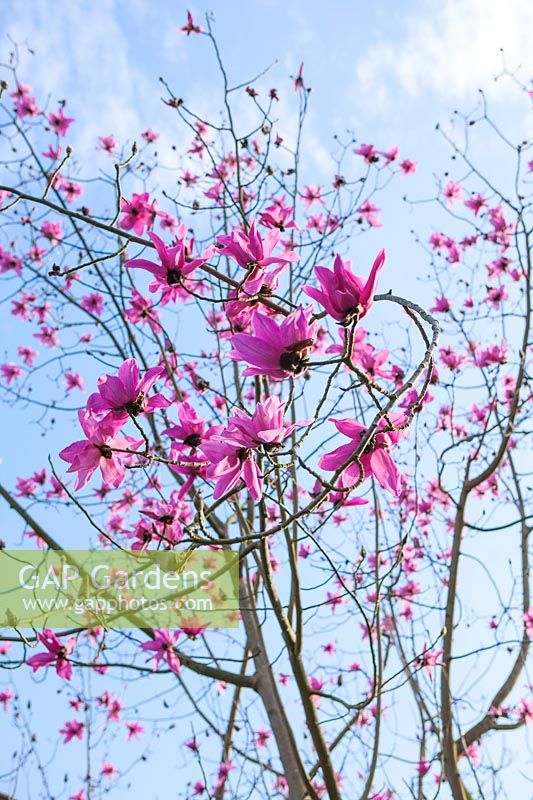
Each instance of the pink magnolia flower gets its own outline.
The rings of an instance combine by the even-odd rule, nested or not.
[[[109,155],[113,155],[117,144],[116,137],[112,134],[98,138],[98,149],[108,153]]]
[[[218,770],[218,779],[219,785],[227,778],[231,771],[235,769],[235,765],[233,763],[230,758],[230,760],[221,763]]]
[[[141,137],[148,143],[152,143],[156,141],[159,137],[159,133],[156,132],[151,129],[147,129],[147,130],[141,133]]]
[[[5,363],[0,365],[0,373],[5,380],[8,386],[16,379],[20,377],[24,372],[22,368],[17,365],[13,362]]]
[[[52,245],[56,245],[59,244],[63,237],[62,227],[61,222],[53,222],[46,220],[42,225],[40,229],[42,235],[51,242]]]
[[[181,632],[185,634],[188,638],[194,640],[204,633],[206,629],[205,627],[191,627],[195,621],[193,617],[191,619],[187,621],[187,626],[180,628]]]
[[[54,187],[63,193],[67,202],[70,203],[79,197],[83,192],[83,187],[79,184],[73,181],[65,179],[64,180],[59,174],[54,181]]]
[[[272,295],[278,287],[281,275],[286,267],[286,263],[280,263],[267,272],[261,268],[253,269],[246,278],[240,287],[243,297],[254,297],[258,295],[265,297]]]
[[[488,289],[487,294],[485,301],[490,304],[495,310],[499,310],[501,303],[510,298],[509,297],[508,293],[504,286],[499,286],[497,287],[493,287]]]
[[[459,371],[468,360],[465,356],[454,351],[452,347],[448,345],[440,349],[439,356],[442,363],[452,371]]]
[[[120,721],[120,713],[123,709],[123,704],[116,698],[112,699],[110,698],[107,705],[108,715],[107,717],[109,721],[113,721],[117,722]]]
[[[447,237],[441,232],[432,232],[429,238],[429,243],[434,250],[440,250],[446,246],[447,242]]]
[[[279,241],[281,234],[280,228],[270,228],[263,239],[257,228],[255,218],[251,223],[248,233],[239,228],[232,230],[230,234],[217,237],[217,247],[220,253],[231,258],[241,266],[249,271],[248,281],[255,278],[259,280],[266,267],[272,265],[284,266],[289,263],[298,260],[298,255],[289,249],[282,254],[273,255],[273,251]],[[247,290],[251,292],[255,291],[248,286]]]
[[[404,175],[412,174],[416,172],[416,162],[410,161],[412,160],[405,159],[398,165],[402,171]]]
[[[26,94],[15,100],[14,104],[17,116],[21,118],[38,116],[41,112],[34,97],[27,94]]]
[[[312,700],[317,709],[321,700],[319,693],[322,691],[325,684],[325,680],[319,677],[311,675],[309,678],[309,686],[311,694],[313,695]]]
[[[378,215],[380,210],[379,208],[366,199],[357,210],[360,216],[360,223],[364,221],[371,227],[379,227],[381,226]]]
[[[129,741],[133,738],[137,738],[145,731],[138,721],[133,722],[126,722],[126,727],[128,731],[127,740]]]
[[[362,369],[370,379],[374,379],[380,377],[387,379],[393,379],[393,374],[389,371],[381,368],[387,362],[389,355],[388,349],[377,352],[372,345],[368,345],[359,351],[358,361]]]
[[[390,447],[397,443],[403,434],[403,430],[387,430],[388,424],[382,418],[376,431],[358,459],[361,467],[355,462],[348,464],[340,476],[340,486],[345,487],[351,487],[373,475],[382,487],[393,494],[398,495],[401,490],[400,473],[388,451]],[[355,453],[363,436],[367,431],[366,427],[352,420],[346,419],[331,419],[339,432],[351,439],[351,443],[342,445],[331,452],[321,457],[319,461],[319,467],[327,471],[338,471]],[[390,421],[397,426],[405,424],[407,418],[402,414],[393,414]]]
[[[301,307],[290,314],[279,324],[274,320],[258,311],[254,316],[252,322],[253,334],[237,333],[231,339],[233,348],[228,354],[233,360],[246,362],[250,365],[244,370],[244,375],[265,375],[277,380],[282,380],[288,377],[301,375],[307,368],[307,358],[316,338],[318,325],[316,321],[310,322],[312,307]]]
[[[179,29],[180,31],[185,32],[188,37],[192,33],[196,33],[198,34],[202,33],[204,29],[199,25],[194,22],[191,12],[187,10],[187,24]]]
[[[53,161],[58,161],[61,156],[62,152],[62,147],[59,143],[56,148],[52,146],[54,145],[49,145],[48,150],[43,152],[42,154],[45,158],[49,158]]]
[[[64,737],[63,744],[69,743],[72,739],[76,738],[81,741],[83,737],[85,729],[85,724],[81,721],[74,719],[65,722],[63,728],[59,731]]]
[[[197,753],[199,752],[199,748],[197,740],[195,736],[194,735],[191,739],[185,742],[185,747],[186,747],[192,752]]]
[[[41,265],[43,257],[46,253],[46,249],[39,247],[35,242],[29,250],[27,256],[36,264]]]
[[[201,446],[205,436],[205,421],[199,418],[195,409],[188,402],[176,403],[177,412],[180,423],[172,426],[162,432],[176,441],[176,448],[178,451],[183,450],[193,450]]]
[[[487,207],[487,200],[482,194],[478,194],[468,199],[464,202],[465,206],[473,211],[476,217],[477,217],[482,208]]]
[[[190,276],[199,267],[204,264],[212,254],[212,250],[208,249],[201,257],[191,258],[193,239],[187,244],[185,240],[187,229],[185,225],[180,225],[178,229],[176,244],[170,247],[166,246],[156,234],[150,233],[149,236],[154,244],[161,263],[159,264],[143,258],[129,260],[125,265],[129,268],[137,268],[146,270],[155,277],[149,287],[149,292],[161,291],[161,304],[165,305],[178,299],[187,299],[189,295],[184,288],[184,279]]]
[[[155,639],[141,644],[141,649],[154,652],[153,658],[154,660],[153,668],[155,671],[163,660],[174,673],[179,674],[181,666],[179,658],[174,648],[179,637],[179,632],[175,632],[171,633],[168,629],[157,629],[153,631]]]
[[[21,83],[22,82],[17,82],[16,90],[9,94],[12,98],[17,99],[30,95],[33,90],[30,85]]]
[[[505,364],[507,361],[507,342],[503,339],[500,345],[496,343],[490,345],[486,348],[479,350],[476,348],[474,351],[474,361],[477,366],[486,367],[492,364]]]
[[[335,354],[343,356],[351,339],[351,351],[347,354],[354,365],[361,365],[362,359],[365,354],[370,357],[374,350],[373,346],[365,342],[366,330],[358,325],[352,338],[350,337],[345,326],[338,329],[339,336],[343,344],[334,344],[329,346],[326,350],[326,354]],[[351,369],[347,364],[345,369]]]
[[[86,800],[86,795],[83,789],[80,789],[76,794],[69,797],[69,800]]]
[[[64,137],[68,129],[74,120],[74,118],[69,118],[64,116],[63,108],[59,107],[56,113],[49,113],[48,118],[51,126],[57,135]]]
[[[481,762],[481,753],[479,745],[474,743],[465,748],[465,750],[461,753],[460,758],[468,758],[473,766],[478,766]]]
[[[178,227],[178,222],[176,218],[172,215],[166,212],[160,212],[160,228],[165,231],[168,231],[172,236],[176,236],[176,231]]]
[[[448,208],[451,208],[456,200],[460,199],[462,190],[462,183],[455,183],[451,180],[449,180],[443,190],[442,193],[446,201]]]
[[[489,277],[492,278],[497,277],[503,274],[510,274],[511,261],[507,256],[500,254],[495,260],[487,264],[486,266]]]
[[[533,606],[524,614],[524,623],[526,631],[528,637],[533,639]]]
[[[60,342],[57,331],[57,329],[46,326],[43,325],[38,333],[34,334],[34,338],[38,339],[42,344],[48,347],[55,347],[59,346]]]
[[[353,150],[354,153],[363,157],[367,164],[371,164],[377,162],[379,159],[378,152],[372,144],[362,144]]]
[[[134,453],[120,451],[129,450],[138,450],[143,444],[142,440],[132,438],[128,436],[116,437],[117,430],[121,423],[111,420],[107,417],[104,421],[100,422],[89,416],[81,409],[78,413],[79,422],[87,439],[76,441],[65,448],[58,454],[62,459],[71,465],[67,471],[69,473],[77,473],[75,485],[76,490],[84,487],[96,470],[100,468],[104,482],[116,488],[123,482],[125,474],[125,465],[131,463],[134,457]]]
[[[21,258],[17,257],[14,253],[3,250],[0,246],[0,275],[10,271],[16,272],[19,276],[22,275],[22,270],[23,262]],[[21,293],[21,297],[27,297],[26,293]]]
[[[150,229],[152,226],[157,214],[157,205],[155,200],[150,203],[149,195],[148,191],[140,194],[133,193],[131,200],[121,199],[121,209],[124,213],[119,224],[126,230],[133,230],[134,233],[141,236],[146,228]]]
[[[151,510],[146,509],[139,512],[153,521],[149,528],[150,540],[155,537],[166,543],[166,544],[179,542],[183,535],[183,528],[181,523],[187,521],[188,512],[188,508],[181,499],[173,492],[169,502],[159,501],[154,503]],[[132,547],[132,549],[144,549],[136,543]]]
[[[428,650],[427,645],[424,643],[423,651],[416,661],[417,666],[425,668],[431,680],[433,676],[433,668],[437,666],[445,666],[441,660],[443,650]]]
[[[19,346],[17,351],[19,356],[22,360],[25,365],[32,367],[35,359],[38,354],[36,350],[26,346]]]
[[[435,298],[435,304],[431,309],[430,307],[430,312],[435,313],[447,313],[451,310],[451,306],[449,301],[443,294],[439,297]]]
[[[75,389],[79,389],[81,391],[85,391],[84,381],[78,373],[66,372],[64,376],[66,387],[67,393]]]
[[[100,773],[103,777],[107,777],[110,781],[114,777],[117,772],[116,767],[110,762],[103,762],[101,769],[101,773]]]
[[[206,472],[206,478],[216,480],[213,498],[217,499],[237,486],[242,479],[250,492],[253,499],[257,501],[263,496],[263,481],[259,467],[253,457],[261,447],[266,453],[278,449],[286,438],[292,433],[296,426],[292,424],[285,424],[283,419],[285,404],[275,397],[271,397],[262,403],[258,403],[251,418],[240,408],[228,421],[228,426],[222,431],[212,436],[202,444],[202,450],[211,463]]]
[[[87,311],[97,316],[101,316],[104,306],[104,296],[98,292],[93,292],[81,298],[80,303],[81,307]]]
[[[165,367],[159,366],[148,369],[141,379],[137,361],[132,357],[123,362],[118,371],[117,375],[106,374],[98,379],[98,392],[91,395],[87,403],[87,410],[94,414],[107,414],[106,418],[123,424],[131,416],[135,417],[142,413],[151,413],[159,408],[167,408],[172,404],[159,392],[148,397],[149,392],[159,378],[165,374]]]
[[[26,479],[19,477],[17,479],[16,492],[17,496],[27,497],[33,495],[35,492],[37,487],[35,482],[31,479]]]
[[[125,316],[132,324],[145,323],[152,329],[154,333],[160,333],[162,330],[159,314],[155,307],[155,304],[141,294],[137,289],[133,288],[129,307],[125,312]]]
[[[382,249],[375,260],[369,276],[366,282],[353,274],[350,262],[345,262],[338,254],[335,259],[333,271],[321,266],[315,267],[315,273],[320,285],[320,289],[309,286],[305,286],[303,290],[308,296],[319,302],[336,321],[345,324],[365,316],[371,308],[380,272],[385,262],[385,253]]]
[[[255,740],[257,747],[265,747],[267,744],[271,736],[271,734],[267,729],[259,728],[256,733],[256,738]]]
[[[304,65],[303,61],[300,65],[299,70],[297,75],[294,79],[294,86],[296,92],[300,88],[304,89],[303,73],[304,69]]]
[[[65,680],[70,680],[72,676],[72,666],[68,659],[68,657],[72,651],[75,644],[75,638],[71,637],[63,643],[58,638],[50,629],[44,629],[42,633],[38,633],[38,639],[46,648],[48,652],[37,654],[27,659],[26,663],[32,668],[33,672],[37,672],[41,668],[54,664],[58,675]]]
[[[294,214],[294,207],[285,205],[285,197],[278,200],[274,199],[273,204],[267,207],[264,211],[260,213],[259,219],[260,223],[266,227],[283,231],[289,229],[299,229],[293,218]]]
[[[399,153],[399,146],[396,145],[391,147],[388,151],[381,151],[380,153],[383,157],[388,165],[392,163],[398,159]]]
[[[527,724],[528,723],[533,721],[533,699],[529,698],[520,698],[520,704],[518,708],[518,716],[520,720],[524,720]]]
[[[324,201],[322,197],[322,187],[315,185],[313,186],[309,185],[304,187],[301,194],[301,198],[305,205],[308,210],[313,203],[319,203],[320,205],[324,205]]]
[[[13,693],[9,690],[5,690],[0,693],[0,703],[2,706],[4,711],[8,710],[9,701],[14,697]]]

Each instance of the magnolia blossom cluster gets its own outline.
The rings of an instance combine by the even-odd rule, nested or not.
[[[267,233],[262,236],[254,219],[247,231],[240,227],[223,236],[199,258],[192,256],[193,244],[185,242],[186,228],[180,225],[173,245],[167,246],[154,234],[150,234],[159,261],[137,258],[127,261],[126,268],[147,270],[154,278],[148,289],[159,296],[160,305],[187,299],[192,274],[217,253],[234,261],[242,272],[235,300],[228,301],[228,320],[239,329],[229,336],[228,358],[245,364],[243,375],[269,379],[270,394],[250,411],[238,407],[223,426],[198,417],[193,407],[174,393],[173,399],[153,390],[158,380],[171,387],[167,364],[151,367],[142,376],[136,359],[127,359],[115,375],[104,375],[78,417],[85,438],[66,447],[59,454],[76,476],[75,489],[83,488],[98,468],[106,486],[118,487],[123,482],[126,470],[151,460],[150,446],[139,420],[159,410],[177,414],[180,424],[172,426],[165,431],[172,441],[169,451],[169,466],[188,477],[184,485],[171,502],[159,502],[145,514],[150,518],[135,535],[144,546],[152,540],[153,523],[163,524],[165,541],[179,542],[186,513],[184,498],[195,479],[214,483],[213,496],[216,500],[245,486],[254,500],[260,500],[264,492],[264,467],[276,462],[278,452],[293,449],[296,427],[314,422],[284,421],[286,403],[281,399],[284,381],[297,379],[310,371],[310,356],[318,350],[319,314],[310,306],[301,306],[289,313],[274,313],[268,305],[256,302],[258,296],[268,296],[285,268],[299,258],[296,252],[286,248],[276,254],[280,231],[267,225]],[[385,256],[383,250],[377,257],[366,280],[353,274],[350,263],[337,256],[332,269],[317,265],[315,273],[321,289],[305,285],[304,292],[318,303],[353,343],[350,358],[366,366],[367,375],[393,377],[377,367],[387,355],[374,359],[371,346],[363,344],[364,331],[356,324],[370,311]],[[342,490],[356,486],[373,474],[385,489],[397,495],[400,490],[399,473],[389,452],[409,422],[407,414],[380,420],[378,432],[366,439],[358,450],[367,428],[354,420],[333,420],[338,430],[352,439],[353,445],[342,446],[319,461],[319,468],[335,472]],[[122,429],[130,419],[143,437],[123,435]]]
[[[56,383],[77,406],[80,435],[59,454],[68,467],[66,483],[42,467],[17,478],[13,495],[26,500],[60,505],[94,480],[87,508],[103,517],[97,542],[104,547],[112,541],[135,551],[185,546],[219,518],[222,530],[246,540],[245,516],[262,523],[260,567],[250,556],[249,586],[261,593],[268,570],[284,598],[288,554],[303,577],[301,598],[318,563],[320,577],[313,587],[312,617],[303,609],[304,640],[314,649],[312,665],[301,682],[319,730],[325,719],[335,742],[330,707],[353,702],[353,685],[363,698],[351,727],[366,749],[379,720],[391,719],[388,692],[379,687],[377,657],[387,686],[396,691],[390,676],[417,688],[415,702],[436,721],[435,729],[422,725],[421,748],[409,762],[419,794],[434,780],[437,789],[447,781],[441,755],[437,682],[462,661],[430,630],[449,589],[450,565],[464,547],[454,548],[459,493],[448,479],[451,464],[460,479],[462,459],[470,464],[470,480],[487,458],[514,408],[520,376],[514,340],[527,269],[515,246],[520,230],[506,200],[475,184],[475,172],[460,182],[447,178],[437,187],[440,210],[467,214],[467,236],[443,233],[434,221],[428,245],[440,280],[429,312],[461,332],[434,349],[437,366],[428,357],[415,382],[406,369],[419,361],[410,337],[406,348],[390,334],[386,350],[372,330],[376,300],[401,299],[377,294],[386,259],[383,250],[360,276],[339,252],[353,232],[382,226],[370,172],[408,176],[418,168],[397,149],[351,142],[346,151],[349,161],[367,172],[359,195],[340,161],[328,183],[301,183],[294,189],[281,170],[264,172],[277,148],[288,149],[276,127],[262,126],[235,148],[219,146],[217,128],[193,116],[188,151],[175,159],[176,194],[172,205],[156,198],[147,180],[132,185],[126,170],[109,241],[131,239],[115,258],[84,265],[73,245],[70,212],[75,209],[84,235],[100,218],[78,202],[92,203],[91,185],[77,178],[64,141],[73,122],[64,103],[41,108],[30,87],[19,83],[8,101],[17,126],[42,126],[46,141],[36,149],[44,165],[50,198],[67,212],[61,215],[20,203],[15,209],[27,235],[0,244],[0,275],[21,289],[8,295],[12,314],[32,335],[0,367],[5,394],[25,398],[34,373],[56,356],[61,367]],[[151,629],[135,654],[140,671],[179,674],[180,683],[199,652],[198,672],[215,674],[212,638],[193,616],[181,629]],[[26,663],[35,673],[46,668],[68,682],[81,664],[103,677],[112,667],[105,656],[109,634],[96,628],[76,636],[43,629]],[[125,741],[142,740],[143,724],[128,715],[124,697],[107,690],[91,701],[72,692],[58,734],[69,749],[90,738],[88,717],[96,710],[103,730],[122,723]],[[485,535],[485,509],[501,507],[513,490],[508,468],[520,463],[520,426],[515,417],[503,459],[470,491],[463,536]],[[192,797],[229,795],[242,738],[235,730],[235,748],[187,788]],[[533,719],[533,702],[523,693],[487,707],[484,727],[519,726]],[[246,740],[269,765],[277,733],[267,716],[247,719]],[[140,132],[141,162],[131,167],[135,179],[156,166],[156,130]],[[84,352],[113,365],[96,383],[64,357]],[[102,165],[123,161],[124,149],[115,134],[103,132],[94,145]],[[493,605],[476,621],[498,644],[508,639],[504,619]],[[457,744],[459,761],[478,768],[486,759],[481,740]],[[186,330],[181,312],[185,302],[202,314],[210,340]],[[296,683],[283,653],[270,667],[281,693]],[[181,745],[199,760],[212,749],[212,736],[199,731]],[[411,477],[399,472],[399,444],[414,426]],[[91,769],[103,788],[120,772],[107,757]],[[349,778],[340,748],[332,753],[334,779],[342,793]],[[374,778],[368,800],[394,800],[398,793]],[[224,699],[234,654],[211,690]],[[290,793],[287,777],[275,771],[270,787],[281,796]],[[49,546],[28,521],[22,536],[40,549]],[[533,610],[518,610],[524,636],[533,636]],[[16,711],[17,695],[2,686],[0,709]],[[188,12],[184,35],[210,35]],[[292,81],[302,97],[309,93],[302,63]],[[259,86],[243,89],[258,108],[266,95]],[[328,794],[321,772],[310,781],[318,798]],[[0,210],[16,201],[15,188],[0,191]],[[457,731],[464,732],[462,699],[457,693]],[[482,321],[506,320],[486,338]],[[437,454],[437,471],[425,476],[430,452]],[[341,191],[357,199],[346,216]],[[405,303],[399,327],[403,330],[414,304]],[[183,102],[172,95],[165,102],[174,114]],[[187,207],[195,224],[194,232],[180,217]],[[336,632],[348,624],[349,650]],[[275,109],[279,91],[271,89],[266,97]],[[283,539],[291,527],[296,532],[285,551]],[[371,512],[354,517],[349,510],[360,506]],[[78,314],[72,325],[61,304]],[[0,642],[0,656],[6,656],[12,644]],[[84,788],[68,800],[88,800]],[[403,681],[403,664],[409,667],[409,682]]]

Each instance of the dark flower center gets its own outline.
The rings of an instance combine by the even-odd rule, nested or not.
[[[184,444],[192,448],[196,448],[201,444],[202,440],[201,436],[197,433],[192,433],[183,440]]]
[[[281,367],[284,371],[291,372],[295,375],[301,374],[306,368],[308,362],[307,357],[307,352],[313,343],[313,339],[307,339],[297,342],[281,353],[279,362]]]
[[[141,392],[137,398],[125,404],[124,409],[126,411],[132,416],[136,417],[145,410],[146,406],[146,399],[145,394]]]
[[[281,443],[277,442],[272,442],[270,443],[262,443],[263,449],[266,452],[275,452],[281,449],[282,445]]]
[[[112,459],[113,453],[112,454],[112,449],[107,445],[99,445],[98,448],[102,456],[106,459]]]
[[[167,281],[168,285],[175,285],[181,283],[182,277],[182,272],[178,269],[169,269],[167,272]]]

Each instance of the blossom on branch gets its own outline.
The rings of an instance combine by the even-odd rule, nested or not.
[[[123,482],[125,474],[125,465],[129,465],[135,457],[134,451],[139,449],[144,442],[129,436],[115,436],[122,424],[108,418],[100,423],[81,409],[78,413],[78,418],[86,438],[75,442],[63,449],[59,454],[60,458],[69,463],[68,473],[77,473],[75,485],[76,490],[83,488],[98,468],[100,468],[104,482],[116,488]]]
[[[155,671],[163,660],[175,674],[180,673],[181,665],[180,660],[175,650],[175,646],[179,637],[179,632],[171,632],[167,629],[157,629],[153,631],[154,636],[153,640],[141,644],[141,649],[147,651],[153,651],[154,655],[152,656],[154,660],[153,668]]]
[[[157,380],[165,374],[165,367],[161,366],[149,368],[141,379],[137,361],[132,357],[123,362],[118,371],[117,375],[104,375],[98,379],[98,391],[90,396],[87,403],[87,410],[93,414],[106,414],[106,418],[121,423],[126,422],[130,416],[135,417],[143,413],[151,413],[159,408],[167,408],[171,403],[159,392],[148,397],[148,393],[152,388]]]
[[[317,336],[318,322],[310,322],[312,311],[310,306],[304,309],[302,306],[290,314],[279,324],[273,319],[259,312],[254,315],[252,322],[253,334],[237,333],[231,339],[233,348],[228,354],[233,360],[246,362],[249,366],[244,370],[243,375],[265,375],[277,380],[282,380],[289,377],[301,375],[307,369],[308,357]]]
[[[28,658],[26,662],[32,669],[35,672],[44,667],[54,664],[58,676],[66,680],[70,680],[72,676],[72,666],[68,658],[74,647],[76,641],[74,637],[70,638],[63,643],[50,629],[44,629],[42,632],[37,634],[39,640],[46,648],[47,652],[37,654]]]
[[[331,317],[341,324],[348,324],[365,316],[371,308],[379,276],[385,262],[385,253],[382,249],[375,260],[368,278],[365,283],[360,277],[353,275],[350,262],[344,261],[338,254],[335,259],[333,271],[321,266],[315,267],[315,273],[320,285],[320,289],[308,285],[304,287],[303,291],[322,305]]]
[[[339,432],[351,439],[350,443],[342,445],[320,458],[318,466],[323,470],[336,472],[353,457],[354,460],[343,469],[339,479],[339,485],[344,488],[352,487],[373,476],[384,489],[398,496],[401,490],[400,473],[389,452],[389,448],[397,443],[404,433],[402,429],[390,429],[390,425],[384,419],[380,420],[377,430],[371,437],[356,461],[355,454],[368,428],[350,419],[331,419]],[[391,421],[394,426],[404,425],[408,419],[403,413],[390,414]]]
[[[285,424],[283,418],[286,405],[274,396],[262,403],[258,403],[252,417],[239,409],[228,421],[228,426],[222,431],[212,436],[202,444],[202,450],[211,463],[206,472],[206,478],[216,480],[213,496],[215,500],[233,489],[243,480],[253,499],[257,501],[261,499],[263,492],[263,480],[260,468],[255,459],[256,451],[270,452],[278,449],[295,428],[296,424]]]
[[[206,262],[212,254],[214,248],[208,248],[202,256],[194,259],[191,255],[193,240],[186,244],[185,239],[187,229],[185,225],[180,225],[177,232],[176,243],[168,248],[156,234],[150,233],[149,235],[155,247],[161,263],[159,264],[144,258],[132,259],[126,262],[125,267],[144,269],[153,275],[154,279],[149,286],[149,292],[161,291],[161,306],[178,299],[187,299],[189,295],[184,287],[184,279],[192,275],[195,270]]]

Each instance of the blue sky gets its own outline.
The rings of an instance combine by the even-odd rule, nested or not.
[[[305,168],[312,183],[330,176],[328,157],[334,133],[352,129],[360,141],[399,146],[403,155],[419,162],[416,180],[397,181],[383,217],[384,226],[359,240],[354,258],[364,263],[384,245],[397,281],[410,281],[413,296],[431,300],[423,280],[426,270],[424,253],[414,243],[411,229],[415,223],[412,208],[400,201],[405,190],[418,199],[435,193],[435,173],[450,166],[449,152],[435,129],[436,122],[446,123],[455,107],[468,110],[476,104],[478,87],[486,88],[496,116],[504,117],[509,133],[524,129],[523,106],[494,77],[502,70],[502,46],[509,69],[528,61],[528,36],[533,28],[533,5],[525,0],[507,0],[506,4],[481,0],[415,0],[379,2],[252,0],[246,3],[215,0],[209,4],[216,17],[215,29],[229,73],[235,81],[246,80],[277,59],[271,73],[271,83],[290,95],[289,75],[304,61],[306,80],[313,89],[307,129],[310,143]],[[218,108],[219,96],[213,61],[205,56],[204,41],[178,33],[188,6],[200,21],[204,6],[157,0],[100,0],[96,2],[0,0],[0,61],[9,49],[7,33],[18,43],[27,40],[36,55],[23,55],[20,76],[34,86],[38,97],[68,98],[70,114],[77,119],[72,140],[81,161],[100,169],[109,164],[94,150],[97,136],[112,132],[120,139],[134,140],[148,125],[161,132],[161,146],[180,141],[171,116],[161,102],[160,74],[167,78],[176,93],[205,112]],[[28,468],[28,452],[19,445],[30,417],[10,412],[10,429],[0,448],[0,479],[8,484],[14,474],[28,474],[66,442],[63,427],[43,440],[35,429],[34,462]],[[491,162],[492,140],[481,141],[487,163],[500,179],[506,179],[496,158]],[[0,507],[1,538],[12,538],[13,516]],[[50,700],[47,691],[35,696],[39,715],[49,714]],[[158,753],[161,765],[174,756],[171,736]],[[416,226],[429,226],[429,213],[417,213]],[[170,797],[153,776],[153,786],[163,800]],[[279,115],[292,113],[282,98]],[[126,787],[112,796],[120,800],[128,794]],[[55,692],[57,684],[49,677],[45,685]],[[69,527],[65,519],[54,523]]]

